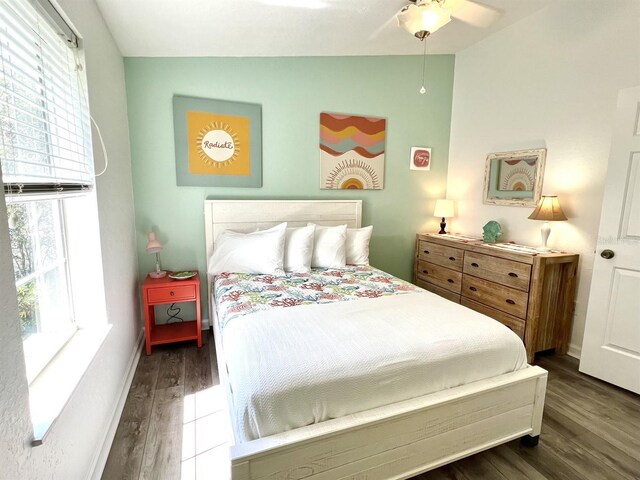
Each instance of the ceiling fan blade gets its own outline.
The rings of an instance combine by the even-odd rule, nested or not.
[[[502,12],[492,7],[475,2],[471,0],[446,0],[445,6],[451,9],[453,18],[469,24],[476,27],[485,28],[493,24],[501,16]]]

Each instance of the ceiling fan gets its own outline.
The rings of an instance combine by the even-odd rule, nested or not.
[[[408,0],[409,4],[404,6],[371,36],[375,37],[395,19],[399,25],[421,40],[422,40],[446,24],[453,18],[476,27],[484,28],[489,26],[497,20],[501,12],[491,7],[476,2],[472,0]]]
[[[374,34],[374,38],[396,18],[397,24],[422,41],[424,46],[422,73],[422,85],[419,91],[420,95],[426,93],[425,81],[426,45],[425,39],[431,34],[448,23],[453,18],[477,27],[487,27],[497,20],[501,13],[495,9],[471,0],[409,0],[409,4],[404,6],[379,29]]]

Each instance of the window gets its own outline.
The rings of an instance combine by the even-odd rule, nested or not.
[[[18,295],[22,337],[27,338],[32,334],[40,331],[65,330],[72,317],[68,295],[66,259],[63,237],[61,207],[60,202],[55,200],[41,200],[8,205],[8,213],[11,220],[10,228],[14,270]]]
[[[73,313],[73,307],[69,283],[68,266],[64,237],[63,210],[62,200],[34,200],[30,201],[11,203],[7,206],[10,222],[10,234],[22,337],[27,361],[27,377],[30,382],[66,342],[76,330]]]
[[[74,334],[77,328],[75,291],[80,289],[73,277],[73,253],[69,251],[70,237],[83,229],[69,226],[69,210],[78,210],[78,196],[82,195],[95,206],[90,128],[84,73],[81,67],[81,53],[77,47],[77,37],[47,0],[0,0],[0,163],[7,207],[21,327],[28,377],[30,383]]]

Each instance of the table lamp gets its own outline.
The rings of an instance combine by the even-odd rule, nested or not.
[[[152,278],[162,278],[166,276],[168,272],[160,270],[160,260],[159,253],[163,248],[162,244],[157,240],[155,233],[152,231],[148,233],[148,242],[146,248],[147,253],[155,253],[156,257],[156,268],[154,272],[150,272],[149,275]]]
[[[454,204],[453,200],[437,199],[434,211],[434,216],[443,218],[440,224],[440,229],[439,234],[444,234],[448,233],[445,230],[446,224],[445,219],[449,218],[454,216]]]
[[[557,196],[551,196],[547,195],[542,197],[534,210],[528,218],[534,220],[539,220],[544,221],[541,231],[542,246],[537,249],[543,251],[547,251],[551,250],[547,246],[548,237],[549,237],[551,229],[548,221],[565,221],[567,218],[562,209],[559,203]]]

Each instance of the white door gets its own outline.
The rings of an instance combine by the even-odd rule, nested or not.
[[[610,155],[590,294],[580,366],[580,371],[640,394],[640,86],[619,91],[617,112]]]

